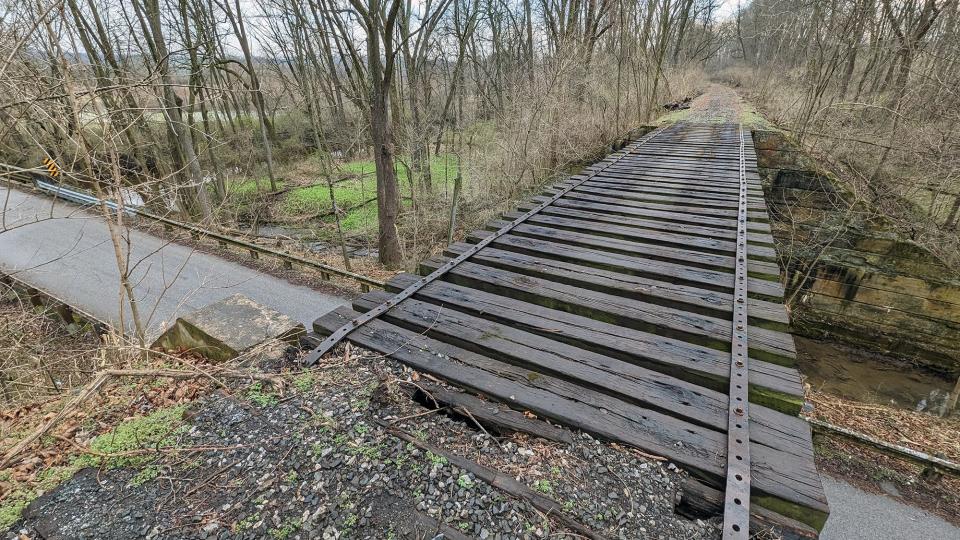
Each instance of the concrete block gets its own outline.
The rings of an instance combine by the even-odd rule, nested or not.
[[[181,317],[153,343],[152,347],[167,350],[191,350],[215,361],[224,361],[232,359],[255,346],[270,340],[277,339],[294,343],[305,331],[304,326],[290,317],[260,305],[240,293],[192,312]]]

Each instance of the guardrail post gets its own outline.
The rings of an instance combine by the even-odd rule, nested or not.
[[[56,308],[56,312],[65,324],[70,324],[74,323],[73,311],[71,307],[65,304],[60,303]]]
[[[330,279],[330,274],[326,272],[322,271],[321,272],[321,279],[325,281],[329,281]]]
[[[259,259],[259,254],[256,250],[252,249],[249,249],[249,251],[251,258],[255,259]]]
[[[227,249],[228,247],[228,243],[225,241],[221,239],[217,241],[219,242],[218,243],[219,247],[223,249]]]
[[[283,262],[283,266],[285,269],[292,270],[293,268],[293,264],[292,262],[288,260],[284,260]]]
[[[362,292],[365,293],[370,292],[370,287],[369,285],[365,283],[361,283],[360,287]]]
[[[34,288],[30,287],[26,289],[31,305],[35,307],[44,307],[45,304],[44,299],[44,295],[38,290]]]

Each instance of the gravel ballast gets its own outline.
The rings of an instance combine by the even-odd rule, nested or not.
[[[400,430],[428,444],[510,476],[561,504],[564,515],[609,538],[695,539],[720,537],[716,521],[691,521],[673,513],[677,490],[685,474],[668,462],[655,461],[635,450],[601,442],[578,432],[570,445],[519,434],[495,437],[466,418],[424,408],[406,393],[423,377],[387,358],[355,351],[314,370],[299,372],[289,360],[279,361],[291,383],[281,396],[257,385],[217,392],[194,403],[185,415],[187,425],[179,436],[180,452],[164,454],[144,469],[83,469],[63,485],[30,504],[21,521],[4,538],[127,540],[131,538],[179,539],[436,538],[440,532],[478,539],[578,538],[556,520],[435,454],[391,434],[388,429]]]

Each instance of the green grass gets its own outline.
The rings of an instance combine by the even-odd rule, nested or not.
[[[90,444],[90,449],[100,454],[118,454],[143,449],[155,449],[168,448],[175,445],[177,436],[185,430],[183,423],[183,414],[187,405],[181,405],[174,407],[159,409],[148,415],[127,420],[108,432],[95,437]],[[149,455],[140,455],[112,457],[104,461],[98,456],[87,454],[74,459],[73,465],[79,468],[103,464],[110,468],[143,465],[156,457]]]
[[[247,399],[261,407],[265,407],[275,405],[278,403],[278,398],[274,393],[264,390],[263,384],[260,382],[256,382],[247,387],[246,394]]]
[[[237,197],[244,198],[251,197],[257,193],[257,179],[246,179],[229,182],[227,187],[229,194]],[[259,178],[260,190],[270,190],[270,182],[268,177]],[[284,184],[283,180],[277,180],[278,189],[282,189]]]
[[[340,173],[363,174],[362,178],[341,181],[334,186],[334,195],[340,208],[347,209],[352,208],[341,220],[341,224],[346,232],[373,230],[377,225],[377,207],[375,201],[361,206],[366,201],[376,198],[376,187],[375,166],[373,160],[358,160],[342,164],[339,168]],[[285,215],[308,215],[328,212],[332,206],[327,185],[319,185],[288,192],[280,204],[280,212]],[[457,172],[457,160],[453,155],[444,154],[431,157],[431,171],[433,188],[438,191],[443,189],[445,182],[452,184]],[[410,189],[410,181],[405,167],[398,161],[396,167],[399,187],[402,197],[409,197]],[[326,221],[333,222],[332,216],[327,216]],[[410,204],[405,199],[404,204]]]
[[[43,493],[52,489],[73,475],[77,468],[69,466],[58,466],[49,468],[39,473],[36,484],[28,486],[14,480],[9,472],[0,473],[0,481],[12,486],[11,490],[0,504],[0,530],[6,530],[19,519],[24,509],[36,498]]]
[[[83,454],[72,458],[69,465],[51,467],[41,472],[33,485],[24,485],[12,480],[7,472],[7,477],[0,476],[0,481],[13,483],[11,491],[0,504],[0,530],[5,530],[19,519],[22,512],[30,502],[43,493],[52,489],[73,476],[79,469],[90,466],[104,466],[108,468],[144,466],[154,459],[156,455],[116,455],[138,450],[169,448],[176,444],[178,435],[186,429],[183,423],[183,415],[186,405],[156,410],[148,415],[130,419],[120,424],[110,431],[97,436],[89,443],[90,450],[95,453],[112,455],[106,458],[92,454]],[[157,477],[160,468],[148,465],[132,478],[131,483],[137,487]]]

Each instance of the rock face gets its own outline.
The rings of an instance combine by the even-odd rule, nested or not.
[[[883,221],[861,203],[851,204],[852,196],[784,134],[774,131],[755,131],[754,135],[760,172],[772,221],[771,225],[786,278],[787,298],[793,298],[792,318],[796,333],[819,338],[831,338],[870,350],[902,357],[939,371],[956,372],[960,369],[960,278],[924,248],[885,229]]]
[[[266,341],[274,339],[295,342],[305,331],[303,325],[287,316],[258,304],[243,295],[236,294],[218,302],[211,304],[177,319],[175,323],[154,342],[152,347],[169,350],[186,349],[195,351],[213,360],[224,361],[234,358],[243,352]]]

